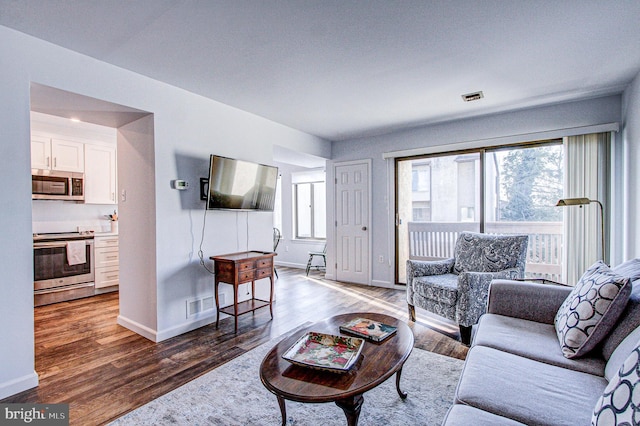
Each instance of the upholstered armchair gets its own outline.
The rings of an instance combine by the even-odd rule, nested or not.
[[[430,261],[407,260],[407,300],[410,320],[415,322],[415,306],[457,322],[460,328],[461,340],[466,344],[470,343],[472,325],[476,324],[480,316],[486,312],[489,285],[492,280],[498,278],[515,279],[524,277],[525,263],[528,240],[528,235],[499,235],[462,232],[457,240],[453,258],[444,260]]]

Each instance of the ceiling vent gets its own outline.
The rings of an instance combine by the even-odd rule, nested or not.
[[[461,95],[463,100],[467,102],[475,101],[483,98],[484,96],[482,91],[478,91],[478,92],[469,93],[467,94]]]

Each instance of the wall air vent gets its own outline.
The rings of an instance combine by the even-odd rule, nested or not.
[[[478,92],[469,93],[467,94],[461,95],[463,100],[467,102],[478,100],[483,98],[484,96],[482,91],[478,91]]]

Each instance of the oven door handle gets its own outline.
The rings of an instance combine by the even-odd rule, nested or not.
[[[34,249],[43,248],[65,248],[67,245],[66,241],[62,241],[64,242],[34,242]]]

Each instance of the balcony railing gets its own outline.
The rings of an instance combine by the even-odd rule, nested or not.
[[[555,281],[561,282],[562,270],[563,232],[561,222],[487,222],[485,226],[485,233],[506,234],[525,234],[529,235],[525,272],[527,278],[543,278]],[[460,232],[467,231],[477,232],[480,224],[471,222],[408,222],[409,240],[409,258],[420,260],[433,260],[453,257],[456,242]]]

